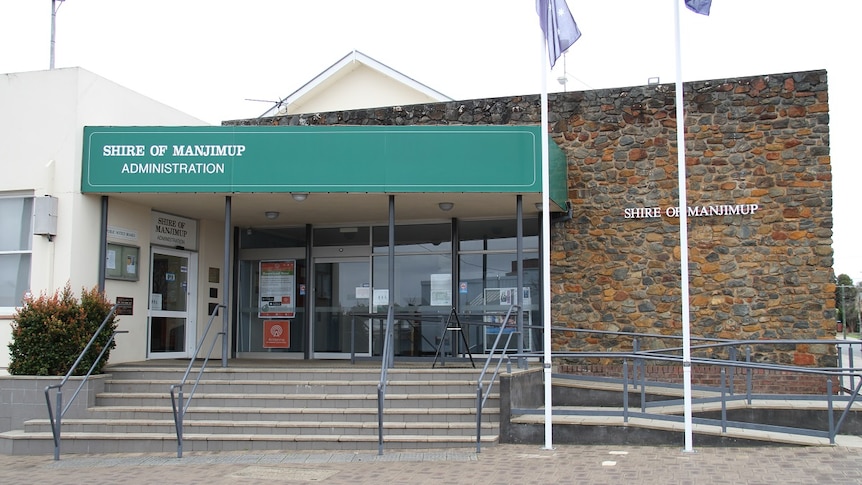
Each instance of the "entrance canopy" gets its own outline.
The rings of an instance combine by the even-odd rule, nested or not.
[[[111,194],[264,193],[462,193],[466,194],[497,193],[540,194],[542,185],[540,126],[331,126],[315,127],[207,126],[203,127],[85,127],[84,135],[81,191],[85,193]],[[566,204],[566,158],[558,146],[550,141],[550,199],[562,209]]]

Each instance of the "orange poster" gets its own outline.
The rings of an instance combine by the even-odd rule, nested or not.
[[[290,348],[290,320],[264,320],[263,325],[263,348]]]

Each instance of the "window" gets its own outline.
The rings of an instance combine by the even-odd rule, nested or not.
[[[33,200],[32,196],[0,196],[0,307],[10,308],[19,306],[24,293],[30,289],[30,275],[32,252],[32,234]]]

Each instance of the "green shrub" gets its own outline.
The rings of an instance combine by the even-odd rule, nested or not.
[[[42,294],[37,298],[30,298],[24,302],[24,306],[15,313],[12,324],[12,340],[9,345],[10,353],[9,374],[16,375],[61,376],[66,374],[111,310],[113,304],[95,288],[91,290],[82,289],[81,300],[77,301],[68,284],[63,290],[55,292],[53,296]],[[74,371],[73,375],[85,375],[107,343],[117,326],[116,318],[114,314]],[[108,359],[110,350],[116,346],[112,343],[94,370],[94,374],[100,373]]]

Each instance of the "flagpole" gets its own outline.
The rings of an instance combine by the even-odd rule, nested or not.
[[[551,282],[550,261],[551,256],[550,250],[549,168],[548,102],[547,81],[548,66],[544,60],[548,58],[546,37],[542,34],[541,72],[541,112],[540,137],[542,160],[542,280],[543,350],[544,400],[545,405],[544,414],[545,450],[553,450],[552,435],[552,371],[551,348],[551,297],[550,286]],[[548,2],[548,15],[551,15],[551,2]]]
[[[685,153],[685,134],[682,69],[681,62],[680,9],[679,5],[682,0],[672,0],[674,4],[675,46],[675,68],[676,72],[675,89],[675,98],[677,138],[677,148],[679,217],[681,294],[681,317],[683,348],[684,429],[684,452],[693,452],[692,439],[692,400],[691,377],[691,351],[689,289],[688,242],[687,225],[687,195]]]

